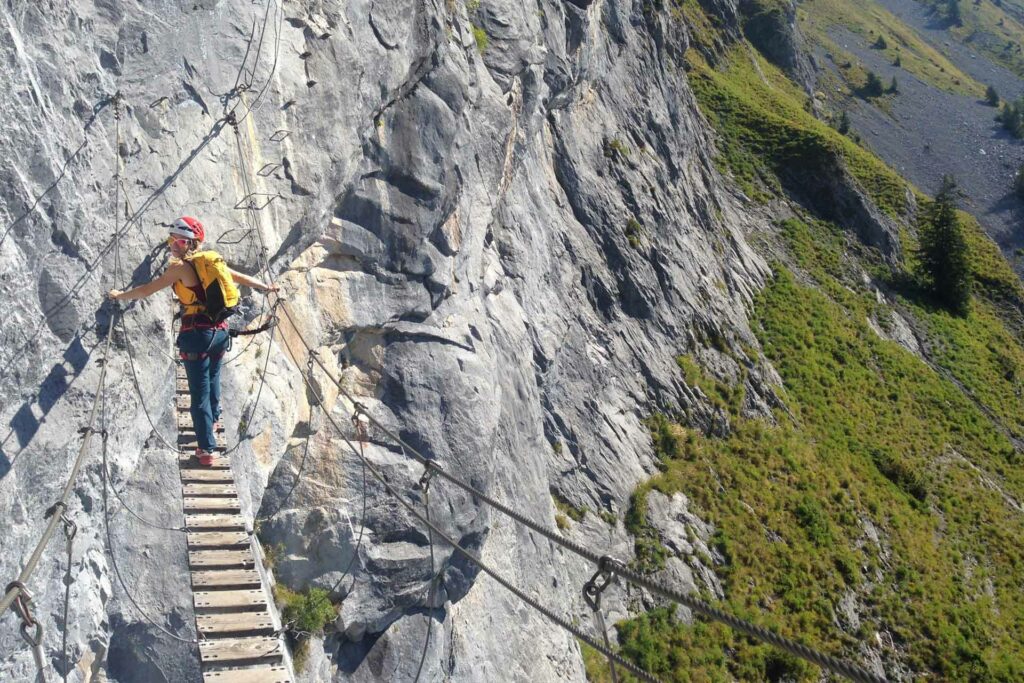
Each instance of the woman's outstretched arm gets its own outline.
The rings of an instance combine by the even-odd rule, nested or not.
[[[232,269],[229,269],[233,279],[238,283],[258,290],[270,292],[271,291],[275,292],[279,290],[279,287],[275,284],[267,285],[262,282],[243,273],[238,272]]]
[[[108,296],[112,299],[119,300],[133,300],[145,298],[169,286],[179,278],[179,271],[180,265],[174,265],[169,267],[158,277],[145,284],[135,288],[125,291],[113,289],[108,292]]]

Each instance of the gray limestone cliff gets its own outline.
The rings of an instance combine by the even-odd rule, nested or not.
[[[434,550],[441,589],[432,592],[428,534],[361,468],[322,413],[348,426],[352,408],[321,371],[316,379],[326,401],[319,407],[301,380],[307,360],[301,334],[375,419],[479,488],[555,529],[555,498],[592,512],[566,530],[570,537],[628,559],[633,546],[620,521],[632,489],[655,470],[645,417],[662,410],[712,430],[726,417],[681,380],[674,358],[696,350],[727,373],[734,361],[707,346],[754,344],[745,309],[770,271],[749,240],[771,220],[721,177],[714,164],[714,134],[697,109],[681,61],[689,42],[685,24],[638,1],[289,0],[265,14],[262,3],[204,0],[19,2],[1,6],[0,242],[0,515],[5,521],[0,570],[13,578],[33,547],[78,447],[99,371],[100,344],[110,313],[105,290],[147,280],[164,262],[162,223],[187,213],[205,222],[213,245],[241,270],[259,272],[263,247],[295,321],[251,342],[239,339],[225,370],[226,419],[246,515],[270,517],[258,526],[280,581],[295,588],[331,587],[340,606],[338,619],[312,647],[303,680],[412,680],[430,618],[434,621],[421,680],[584,680],[578,643],[438,542]],[[195,681],[200,677],[191,644],[166,637],[149,620],[188,640],[194,633],[183,535],[141,524],[110,492],[108,547],[101,450],[94,445],[68,511],[77,524],[68,629],[71,681]],[[172,304],[163,293],[129,307],[115,331],[104,410],[111,484],[138,515],[160,526],[181,525],[176,459],[162,440],[174,441]],[[579,593],[590,567],[441,481],[431,487],[431,513],[443,529],[554,610],[590,624]],[[45,625],[48,663],[62,673],[63,549],[55,539],[31,585]],[[418,506],[420,468],[379,430],[369,429],[366,457]],[[0,622],[0,679],[29,680],[34,667],[10,614]],[[747,410],[768,413],[772,380],[751,371]],[[672,565],[670,577],[682,587],[715,580],[709,572]],[[672,501],[664,500],[664,526],[702,523]],[[610,607],[620,618],[641,606],[646,596],[618,593]],[[238,206],[252,192],[262,208],[251,226]],[[254,292],[238,325],[256,318],[265,304]],[[736,4],[720,0],[719,12],[739,27]],[[220,118],[236,105],[237,128]]]

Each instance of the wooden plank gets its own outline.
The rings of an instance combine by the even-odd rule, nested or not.
[[[210,636],[221,636],[228,634],[271,635],[274,631],[274,622],[268,611],[264,610],[260,612],[242,612],[226,614],[196,614],[196,620],[198,631],[202,634]]]
[[[238,499],[233,497],[214,498],[210,497],[186,497],[184,500],[184,511],[197,511],[201,510],[212,511],[240,511],[240,505]]]
[[[243,550],[201,550],[189,551],[189,561],[190,567],[207,569],[215,567],[234,568],[251,568],[256,565],[250,549]]]
[[[286,668],[282,666],[263,666],[252,668],[204,672],[204,683],[291,683]]]
[[[179,463],[182,468],[195,469],[202,468],[212,470],[230,470],[230,458],[223,455],[215,455],[211,465],[202,465],[194,455],[194,452],[179,455]]]
[[[236,661],[242,661],[264,659],[280,659],[283,654],[283,646],[279,639],[274,637],[249,637],[247,638],[232,638],[203,640],[199,641],[200,654],[203,664],[221,664]]]
[[[178,394],[189,394],[189,389],[187,379],[176,379],[176,390]]]
[[[239,590],[194,591],[194,604],[196,609],[250,609],[254,607],[261,607],[265,609],[267,605],[266,595],[262,589],[243,589]]]
[[[247,533],[243,532],[192,532],[187,534],[188,547],[193,548],[205,548],[238,546],[249,547],[249,538]]]
[[[191,396],[187,393],[188,389],[186,385],[184,394],[180,394],[176,396],[176,407],[179,412],[188,411],[191,406]]]
[[[183,495],[187,497],[208,496],[224,497],[229,496],[237,496],[237,492],[236,487],[232,484],[210,483],[188,483],[183,485]]]
[[[191,576],[193,589],[234,587],[240,588],[249,587],[262,587],[259,571],[253,570],[221,569],[223,570],[204,570],[191,572]]]
[[[185,516],[185,524],[188,529],[223,529],[227,530],[234,529],[245,529],[245,522],[244,517],[240,515],[222,514],[189,514]]]
[[[205,469],[200,466],[200,468],[181,469],[181,477],[184,482],[200,482],[213,483],[217,482],[228,483],[233,483],[233,477],[231,473],[220,470]]]
[[[192,429],[184,430],[179,429],[179,433],[177,443],[179,450],[186,451],[194,451],[198,446],[198,437]],[[215,433],[215,441],[216,445],[214,450],[226,450],[226,439],[222,433]]]

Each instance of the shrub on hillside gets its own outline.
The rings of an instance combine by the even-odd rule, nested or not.
[[[1014,102],[1006,102],[996,119],[1002,123],[1002,126],[1016,138],[1024,138],[1024,98],[1021,98]]]
[[[995,88],[991,85],[989,85],[986,90],[985,100],[987,104],[994,107],[998,106],[1000,102],[1000,97],[998,93]]]

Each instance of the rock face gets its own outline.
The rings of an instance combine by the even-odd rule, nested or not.
[[[291,317],[274,334],[236,343],[223,377],[236,478],[281,580],[295,588],[328,587],[341,604],[337,621],[313,647],[305,680],[409,680],[415,676],[431,619],[421,680],[584,680],[577,643],[438,541],[383,489],[334,430],[328,414],[352,437],[351,405],[319,368],[309,391],[304,338],[372,417],[452,473],[555,529],[553,495],[591,513],[572,533],[626,556],[632,544],[594,513],[621,514],[635,485],[654,470],[645,416],[663,410],[712,429],[715,413],[682,382],[673,358],[711,338],[754,344],[744,310],[769,270],[746,241],[767,222],[717,174],[711,129],[699,114],[682,68],[688,28],[671,16],[628,2],[405,0],[295,1],[273,6],[195,0],[147,4],[71,0],[55,8],[20,2],[3,8],[3,164],[0,173],[2,331],[0,513],[8,520],[0,566],[12,578],[30,553],[70,467],[96,386],[108,288],[142,283],[162,267],[164,223],[183,213],[201,217],[217,247],[236,268],[256,273],[266,252]],[[187,641],[194,636],[183,534],[144,525],[111,496],[108,546],[99,448],[92,449],[68,510],[77,525],[68,631],[69,680],[199,680],[194,648],[161,632],[153,623]],[[174,442],[171,307],[164,292],[130,307],[115,329],[105,403],[111,481],[128,506],[146,521],[170,528],[181,524],[175,457],[160,439]],[[531,594],[565,615],[584,614],[579,592],[591,568],[437,479],[430,489],[430,514],[442,529]],[[65,562],[55,540],[31,584],[46,627],[47,663],[64,672],[59,646]],[[420,510],[425,496],[413,488],[422,471],[382,429],[371,427],[363,440],[367,460]],[[34,669],[11,616],[0,630],[0,677],[23,681]],[[244,322],[257,318],[263,303],[253,294]],[[725,21],[738,22],[733,5],[720,2]],[[250,218],[234,206],[267,203]]]
[[[815,78],[814,69],[808,57],[805,43],[797,22],[796,0],[739,0],[739,11],[743,19],[743,33],[751,43],[768,59],[785,71],[791,78],[802,85],[810,93],[813,89]]]

